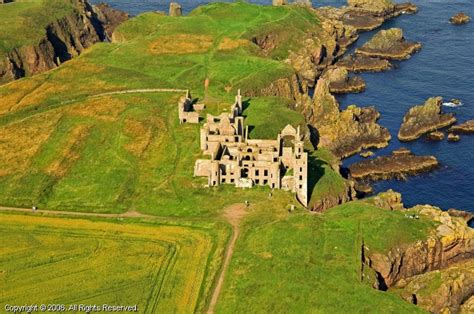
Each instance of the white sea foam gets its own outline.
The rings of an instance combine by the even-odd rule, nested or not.
[[[453,108],[462,106],[463,104],[462,102],[455,104],[457,103],[449,102],[445,102],[441,105],[448,107],[453,107]]]

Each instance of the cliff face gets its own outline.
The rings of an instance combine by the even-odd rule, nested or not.
[[[444,269],[456,263],[468,260],[474,258],[474,230],[469,227],[464,219],[457,217],[453,217],[437,208],[426,205],[413,207],[410,211],[414,212],[418,215],[428,217],[434,221],[437,225],[435,232],[429,236],[426,240],[421,240],[409,245],[401,246],[393,248],[386,254],[376,253],[371,254],[367,248],[363,248],[363,264],[370,267],[376,272],[378,280],[372,284],[377,288],[384,289],[392,287],[396,284],[415,276],[431,271]]]
[[[98,19],[97,14],[98,10],[83,0],[74,0],[75,8],[73,12],[53,22],[46,27],[44,38],[36,45],[19,47],[6,54],[0,62],[0,83],[9,81],[43,72],[58,66],[62,62],[66,61],[80,54],[87,48],[98,42],[108,39],[109,35],[104,29],[103,24],[105,20],[101,14],[102,21]]]

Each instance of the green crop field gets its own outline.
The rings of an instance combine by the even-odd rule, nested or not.
[[[0,214],[0,230],[2,241],[2,249],[0,253],[0,305],[2,310],[6,304],[87,304],[138,305],[140,313],[154,313],[158,310],[166,312],[193,312],[205,303],[205,293],[209,290],[216,267],[215,259],[216,247],[221,244],[212,232],[199,228],[155,224],[147,225],[60,218],[36,217],[16,215]]]

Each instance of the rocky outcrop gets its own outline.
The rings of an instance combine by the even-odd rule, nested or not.
[[[98,20],[101,24],[109,41],[111,41],[114,32],[117,27],[121,24],[129,19],[130,17],[128,13],[112,8],[111,6],[105,3],[101,3],[93,7]]]
[[[460,140],[460,136],[458,135],[459,134],[449,133],[447,138],[448,142],[459,142]]]
[[[451,24],[458,25],[466,24],[466,23],[470,22],[471,18],[466,14],[462,12],[458,13],[452,17],[449,20]]]
[[[435,131],[430,133],[425,137],[430,141],[442,141],[444,139],[445,135],[443,132],[439,131]]]
[[[357,198],[356,193],[354,182],[347,180],[344,183],[344,187],[340,193],[335,193],[332,191],[326,195],[316,200],[311,200],[309,210],[317,212],[323,212],[329,209],[356,199]]]
[[[468,121],[458,125],[452,126],[449,130],[449,132],[456,134],[474,134],[474,120],[470,120]]]
[[[365,81],[360,77],[356,76],[350,77],[347,69],[342,67],[330,67],[323,73],[322,78],[329,80],[329,86],[330,92],[335,94],[354,93],[358,93],[364,91],[366,87]]]
[[[385,180],[393,178],[403,179],[407,176],[414,175],[424,172],[430,171],[440,166],[435,156],[417,156],[408,151],[404,151],[403,153],[397,151],[388,156],[381,156],[368,160],[357,162],[349,166],[350,175],[353,179],[360,180]]]
[[[438,130],[438,129],[452,125],[456,122],[456,118],[451,114],[443,114],[441,110],[443,101],[441,97],[431,97],[422,105],[416,106],[410,109],[408,113],[405,116],[397,137],[402,141],[412,141],[417,139],[426,133]]]
[[[116,25],[116,21],[109,24],[103,24],[107,19],[108,14],[104,13],[99,9],[92,6],[85,1],[81,0],[73,0],[75,7],[73,12],[53,22],[46,27],[45,36],[37,45],[25,46],[14,49],[6,54],[0,62],[0,82],[5,82],[40,73],[56,67],[61,63],[70,59],[80,54],[86,49],[96,43],[108,39],[107,28],[110,32]]]
[[[339,105],[334,97],[330,92],[330,85],[326,78],[320,78],[316,87],[312,102],[305,105],[303,112],[306,117],[308,122],[315,128],[316,133],[312,140],[314,146],[327,148],[333,152],[337,157],[342,158],[358,153],[364,149],[373,148],[381,148],[387,146],[391,137],[389,131],[376,123],[380,115],[374,107],[361,108],[353,105],[342,111],[339,110]]]
[[[363,265],[368,266],[376,272],[377,276],[377,280],[371,283],[377,288],[384,289],[393,287],[402,280],[406,280],[414,276],[426,273],[427,272],[446,268],[456,263],[468,260],[474,258],[474,230],[467,226],[466,222],[462,218],[452,217],[447,213],[435,207],[427,205],[419,205],[408,210],[407,219],[413,219],[413,217],[433,221],[436,225],[435,229],[430,233],[426,239],[417,241],[411,244],[400,245],[392,248],[389,252],[384,253],[378,252],[371,252],[370,248],[364,247],[362,257]]]
[[[276,96],[299,101],[304,96],[300,82],[296,74],[286,77],[279,78],[265,86],[261,87],[256,86],[250,87],[244,89],[243,96],[247,97],[270,96]]]
[[[389,210],[400,210],[404,209],[403,203],[402,202],[402,198],[401,194],[390,189],[391,190],[385,191],[387,192],[382,192],[375,196],[366,200],[366,202],[378,207],[381,208]]]
[[[380,27],[386,20],[402,14],[409,14],[417,12],[417,7],[411,3],[395,4],[391,1],[383,0],[351,0],[347,2],[350,5],[339,8],[327,7],[318,8],[317,10],[318,14],[332,20],[336,20],[341,21],[344,25],[353,27],[359,31],[368,31]]]
[[[358,55],[349,55],[337,61],[335,65],[346,69],[351,72],[359,73],[360,72],[379,72],[388,70],[392,68],[391,64],[388,60],[379,58],[369,57]]]
[[[402,29],[397,28],[393,28],[388,30],[381,30],[376,34],[365,44],[361,47],[356,49],[356,54],[371,57],[378,57],[387,59],[400,60],[408,59],[412,54],[421,49],[421,44],[416,42],[410,42],[405,40]]]
[[[446,269],[433,271],[412,277],[406,280],[400,280],[395,287],[394,292],[407,301],[413,303],[426,310],[432,313],[459,313],[464,302],[474,294],[474,262],[472,260],[457,264]]]
[[[470,297],[465,301],[461,305],[459,309],[459,313],[462,314],[470,314],[474,313],[474,295]]]

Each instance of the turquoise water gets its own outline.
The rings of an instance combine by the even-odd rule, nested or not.
[[[387,22],[382,28],[400,27],[404,29],[406,39],[420,41],[423,45],[423,49],[409,60],[396,63],[396,68],[384,73],[362,74],[367,84],[367,89],[364,93],[341,96],[339,100],[342,108],[354,103],[360,106],[375,105],[382,114],[380,123],[389,129],[393,138],[388,148],[376,151],[377,155],[387,154],[394,149],[404,146],[421,155],[435,155],[440,161],[442,165],[440,169],[429,174],[410,178],[406,181],[383,181],[375,184],[376,192],[392,188],[402,193],[405,203],[410,206],[417,204],[433,204],[444,209],[455,208],[474,211],[474,135],[462,137],[459,143],[449,143],[445,141],[437,143],[428,142],[423,139],[410,143],[400,143],[396,137],[403,116],[411,106],[423,103],[426,98],[433,96],[443,96],[447,100],[454,98],[462,99],[464,106],[456,108],[445,108],[445,112],[454,112],[460,122],[474,118],[474,85],[472,77],[474,73],[474,22],[461,26],[450,25],[447,19],[461,10],[474,17],[474,1],[468,0],[419,1],[414,0],[421,10],[415,15],[402,16]],[[135,15],[145,11],[158,10],[167,11],[169,1],[151,0],[109,0],[110,5]],[[186,13],[198,6],[213,1],[180,1]],[[314,2],[319,6],[326,5],[338,6],[343,5],[345,1],[318,0]],[[363,33],[353,48],[361,45],[371,37],[374,32]],[[347,165],[360,159],[356,156],[345,160],[344,164]],[[272,1],[249,1],[257,3],[268,4]]]

